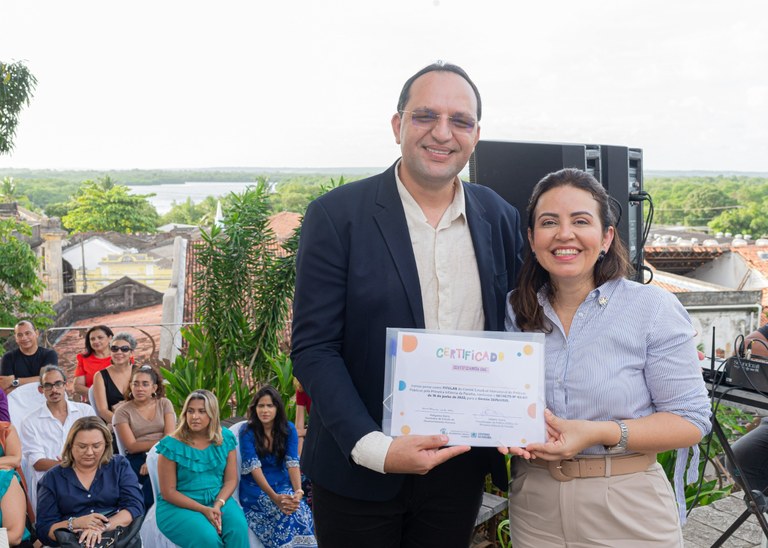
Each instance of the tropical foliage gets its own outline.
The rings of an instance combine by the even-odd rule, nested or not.
[[[768,210],[768,179],[759,177],[731,176],[718,176],[716,177],[650,178],[645,181],[645,190],[651,194],[655,207],[655,223],[671,225],[678,224],[689,226],[705,226],[714,231],[748,234],[756,238],[768,234],[768,216],[763,213]]]
[[[155,209],[147,199],[153,195],[132,195],[128,187],[115,183],[109,176],[95,181],[85,181],[68,204],[69,210],[62,218],[63,227],[73,232],[104,231],[114,231],[124,233],[155,232],[159,218]]]
[[[221,419],[233,416],[245,416],[251,390],[246,380],[239,378],[234,369],[225,367],[221,364],[214,344],[207,338],[199,324],[182,328],[182,334],[187,346],[186,355],[178,355],[171,368],[165,370],[163,374],[168,383],[166,395],[179,413],[186,398],[193,390],[204,388],[213,392],[218,397]]]
[[[229,198],[230,206],[225,211],[222,226],[215,226],[203,234],[203,241],[198,250],[198,263],[202,266],[201,275],[195,279],[195,293],[198,305],[198,320],[208,337],[217,342],[220,361],[228,366],[246,366],[253,371],[257,379],[265,380],[269,377],[270,365],[265,357],[277,355],[280,351],[295,279],[295,252],[298,244],[297,233],[286,242],[278,243],[269,225],[268,186],[262,178],[257,185],[239,194],[231,194]]]
[[[252,387],[273,382],[283,394],[290,411],[293,393],[288,391],[292,385],[290,361],[285,354],[289,308],[295,280],[295,254],[298,242],[298,233],[285,242],[278,242],[269,225],[268,184],[262,179],[256,185],[239,194],[227,196],[223,222],[202,233],[202,240],[197,249],[197,261],[202,269],[195,275],[193,289],[197,306],[197,324],[182,331],[182,335],[188,347],[187,355],[178,357],[167,375],[170,383],[169,397],[177,407],[192,389],[205,388],[212,390],[220,399],[223,417],[245,414]]]
[[[700,482],[690,484],[685,486],[685,495],[686,505],[689,510],[693,507],[707,505],[728,495],[732,489],[732,485],[725,484],[721,478],[705,479],[704,474],[707,462],[718,460],[723,454],[723,449],[718,439],[711,433],[702,440],[699,445],[701,456],[699,462],[695,464],[689,461],[688,466],[698,466]],[[737,408],[725,405],[721,405],[716,408],[716,415],[725,435],[731,442],[746,432],[746,424],[750,422],[752,416]],[[674,485],[673,480],[675,465],[677,456],[675,451],[667,451],[658,455],[658,461],[662,466],[670,482]]]
[[[17,203],[23,207],[31,209],[33,206],[28,197],[22,194],[14,180],[13,177],[4,177],[0,186],[0,201],[4,203]]]
[[[196,204],[189,196],[185,201],[178,203],[174,201],[171,206],[171,210],[162,216],[159,222],[163,224],[173,223],[203,226],[209,226],[213,223],[217,207],[218,200],[212,196],[209,196],[200,202]]]
[[[19,114],[24,105],[29,105],[37,80],[25,65],[21,62],[9,63],[0,62],[0,154],[9,153],[14,147],[13,141],[15,137]]]
[[[32,233],[28,226],[13,219],[0,219],[0,325],[13,325],[22,318],[31,318],[40,327],[50,325],[54,312],[50,303],[38,300],[44,289],[44,285],[38,276],[39,259],[30,246],[21,236],[28,236]]]

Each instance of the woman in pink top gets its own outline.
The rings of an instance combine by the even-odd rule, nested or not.
[[[145,506],[146,510],[155,502],[146,466],[146,455],[153,445],[162,438],[176,430],[176,417],[171,402],[166,398],[162,378],[158,372],[149,365],[144,365],[134,371],[126,396],[126,401],[117,406],[112,419],[115,431],[126,452],[126,456],[139,479],[144,493]]]
[[[111,362],[110,342],[113,336],[113,331],[106,325],[96,325],[87,330],[85,337],[85,352],[76,355],[77,366],[75,371],[74,392],[84,397],[87,401],[89,388],[92,386],[95,373],[109,366]]]

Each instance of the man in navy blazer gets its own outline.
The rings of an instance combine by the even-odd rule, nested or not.
[[[446,447],[447,436],[401,436],[393,439],[381,432],[384,384],[385,335],[388,327],[442,329],[503,330],[505,296],[515,283],[520,263],[521,240],[518,212],[489,188],[461,182],[458,177],[479,140],[480,95],[466,73],[455,65],[437,63],[420,70],[405,83],[391,124],[403,157],[379,175],[334,189],[311,203],[304,218],[298,254],[292,342],[294,371],[312,400],[310,422],[302,456],[302,469],[313,482],[313,506],[318,543],[322,547],[432,546],[465,548],[469,545],[487,473],[493,472],[494,482],[506,489],[506,474],[501,457],[495,448]]]

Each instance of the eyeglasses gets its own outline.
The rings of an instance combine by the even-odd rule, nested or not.
[[[423,110],[408,111],[404,110],[400,111],[400,114],[410,114],[411,122],[414,127],[421,129],[433,129],[441,117],[447,118],[451,129],[458,132],[467,133],[471,133],[475,128],[477,124],[477,120],[468,116],[459,114],[451,116],[436,113],[430,110],[423,109]]]
[[[65,386],[65,382],[63,381],[57,381],[53,383],[43,383],[42,386],[44,391],[49,391],[55,388],[59,389]]]
[[[124,353],[128,353],[132,350],[130,346],[120,346],[112,345],[114,346],[110,346],[111,353],[112,352],[116,352],[120,351]]]

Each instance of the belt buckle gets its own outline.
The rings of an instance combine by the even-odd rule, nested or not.
[[[574,478],[570,476],[563,474],[562,469],[562,460],[556,461],[548,461],[548,469],[551,476],[556,480],[562,482],[567,482],[573,480]]]

